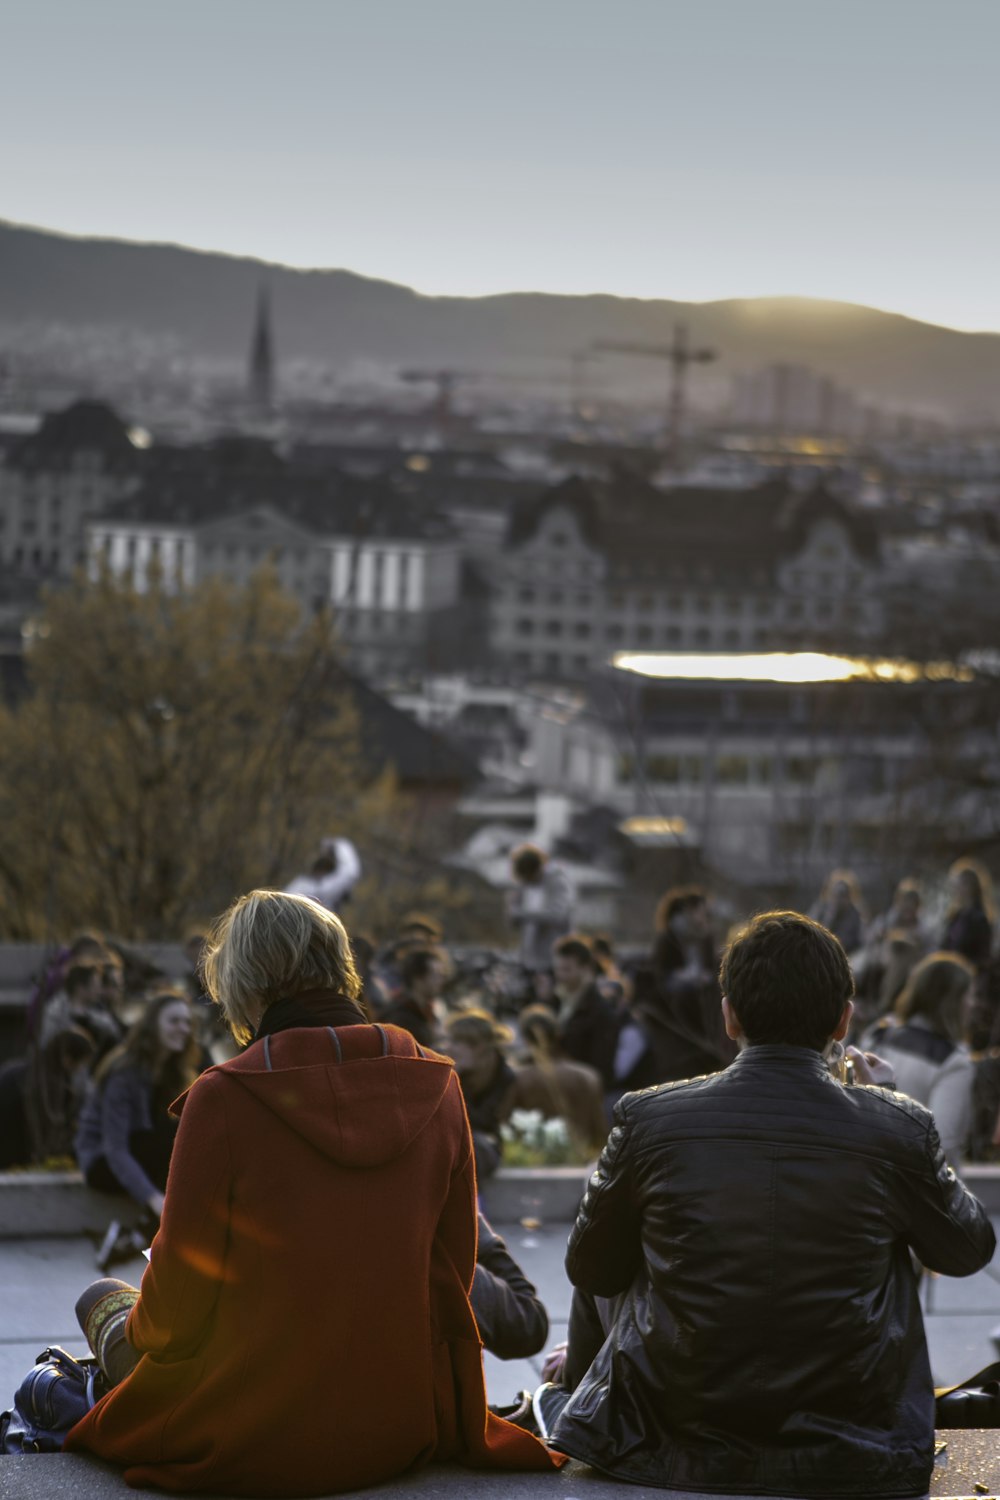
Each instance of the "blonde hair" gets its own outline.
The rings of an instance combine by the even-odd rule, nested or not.
[[[338,917],[309,897],[257,889],[238,899],[212,927],[202,961],[202,971],[207,992],[220,1006],[237,1043],[249,1043],[264,1011],[276,1000],[290,998],[312,989],[331,988],[351,1000],[357,1000],[362,990],[345,928]]]

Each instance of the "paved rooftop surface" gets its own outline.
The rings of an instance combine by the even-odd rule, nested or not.
[[[46,1344],[56,1343],[79,1355],[87,1351],[73,1316],[76,1296],[96,1275],[93,1243],[85,1238],[0,1242],[0,1407],[8,1405],[19,1382]],[[989,1335],[1000,1322],[1000,1267],[995,1265],[968,1279],[933,1278],[925,1288],[926,1323],[936,1384],[950,1384],[968,1376],[997,1357]],[[598,1500],[613,1495],[628,1499],[665,1494],[661,1491],[612,1483],[577,1465],[553,1479],[514,1475],[479,1475],[460,1469],[431,1470],[413,1478],[363,1492],[367,1495],[404,1494],[418,1500],[469,1496],[469,1500],[522,1500],[545,1491],[559,1500]],[[116,1472],[72,1455],[0,1461],[0,1500],[36,1500],[67,1496],[87,1500],[130,1493]],[[562,1266],[568,1225],[548,1223],[532,1229],[497,1224],[510,1249],[536,1285],[551,1314],[550,1343],[565,1337],[570,1291]],[[1000,1494],[1000,1431],[994,1456],[993,1434],[980,1437],[978,1451],[974,1451],[973,1434],[947,1433],[949,1463],[937,1472],[935,1495],[972,1495],[975,1481],[986,1484],[988,1494]],[[542,1355],[533,1359],[505,1362],[486,1356],[487,1385],[491,1401],[508,1402],[517,1390],[538,1384]],[[115,1269],[114,1274],[138,1284],[145,1263],[139,1258]]]

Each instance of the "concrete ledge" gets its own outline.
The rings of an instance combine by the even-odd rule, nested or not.
[[[480,1195],[486,1217],[498,1223],[513,1224],[533,1219],[542,1222],[573,1223],[593,1165],[585,1166],[501,1168],[496,1175],[480,1184]]]
[[[112,1218],[139,1212],[129,1199],[99,1193],[87,1188],[79,1172],[13,1172],[0,1174],[0,1240],[103,1233]],[[481,1195],[486,1217],[504,1225],[535,1219],[542,1223],[572,1223],[591,1171],[590,1167],[506,1168],[482,1184]],[[1000,1165],[979,1164],[966,1167],[963,1176],[968,1188],[980,1198],[990,1215],[1000,1216]]]
[[[103,1194],[88,1188],[79,1172],[0,1172],[0,1239],[72,1236],[90,1233],[102,1234],[112,1218],[137,1217],[139,1210],[130,1198]],[[587,1167],[507,1168],[483,1183],[481,1195],[487,1216],[499,1223],[511,1224],[529,1220],[572,1223],[590,1171]]]
[[[644,1485],[628,1485],[605,1478],[583,1465],[572,1463],[553,1475],[486,1473],[439,1465],[359,1492],[343,1493],[337,1500],[390,1495],[411,1500],[537,1500],[549,1495],[552,1500],[662,1500],[667,1493],[675,1500],[746,1500],[742,1497],[686,1491],[669,1491]],[[79,1500],[111,1500],[132,1495],[119,1470],[78,1455],[59,1454],[0,1458],[0,1500],[51,1500],[51,1496],[64,1495]],[[969,1430],[938,1433],[938,1442],[946,1442],[946,1462],[935,1469],[929,1496],[978,1500],[978,1496],[1000,1494],[1000,1431]]]
[[[37,1172],[0,1173],[0,1240],[9,1239],[72,1236],[90,1233],[103,1234],[112,1219],[138,1215],[140,1209],[130,1198],[101,1193],[87,1187],[79,1172]]]

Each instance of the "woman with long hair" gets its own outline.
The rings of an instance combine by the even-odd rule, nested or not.
[[[929,955],[914,968],[896,1003],[895,1016],[881,1021],[865,1036],[864,1048],[876,1051],[892,1063],[897,1089],[926,1105],[933,1113],[944,1151],[952,1167],[958,1169],[972,1123],[973,1061],[964,1040],[967,1007],[975,976],[974,966],[958,954],[939,951]]]
[[[970,857],[955,861],[949,872],[950,904],[945,918],[941,949],[962,955],[979,969],[985,968],[990,960],[995,916],[990,875],[980,862]]]
[[[74,1151],[89,1186],[105,1191],[128,1194],[157,1219],[161,1212],[176,1124],[168,1112],[170,1103],[188,1088],[199,1072],[202,1054],[193,1032],[191,1005],[183,991],[168,989],[151,996],[123,1042],[104,1058],[95,1072],[79,1119]]]
[[[107,1375],[119,1382],[70,1433],[66,1445],[123,1465],[130,1485],[242,1495],[317,1496],[374,1485],[428,1461],[453,1459],[473,1467],[549,1470],[558,1463],[533,1436],[488,1413],[480,1342],[469,1298],[475,1269],[477,1211],[472,1139],[453,1065],[398,1028],[371,1024],[359,1003],[360,986],[346,931],[337,917],[308,897],[256,890],[235,903],[212,932],[203,966],[206,984],[246,1051],[204,1074],[174,1107],[180,1119],[161,1224],[139,1292],[115,1282],[98,1283],[78,1303],[78,1315]]]

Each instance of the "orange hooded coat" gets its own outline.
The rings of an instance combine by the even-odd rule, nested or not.
[[[281,1032],[202,1076],[175,1107],[181,1114],[160,1228],[126,1332],[143,1359],[70,1433],[65,1445],[125,1466],[129,1484],[243,1495],[309,1496],[365,1487],[432,1460],[456,1460],[471,1467],[550,1470],[562,1461],[529,1435],[487,1412],[479,1337],[468,1297],[475,1269],[476,1193],[471,1138],[457,1076],[448,1060],[420,1051],[410,1035],[397,1029],[362,1025],[339,1028],[307,1027]]]

